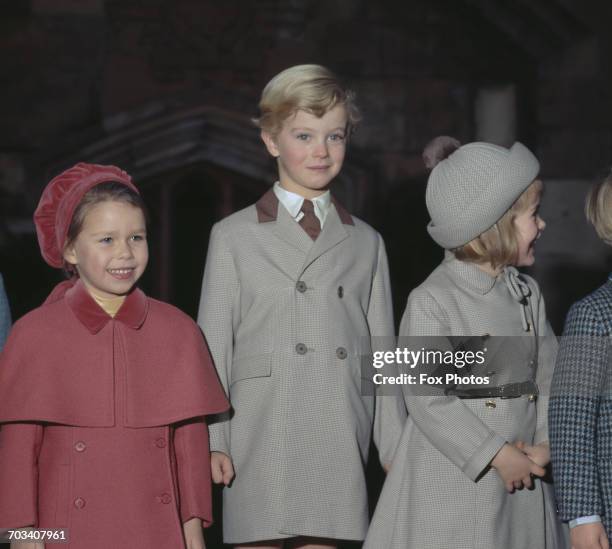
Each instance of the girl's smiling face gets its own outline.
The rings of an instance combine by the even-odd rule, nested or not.
[[[340,103],[319,118],[313,114],[300,110],[283,122],[281,131],[276,136],[262,130],[262,138],[270,154],[277,159],[280,184],[286,189],[307,198],[312,198],[323,193],[342,167],[346,149],[347,115],[345,106]]]
[[[81,279],[89,291],[97,296],[111,298],[127,294],[142,275],[148,262],[148,247],[146,239],[146,226],[144,214],[141,209],[123,201],[107,200],[93,205],[86,213],[81,230],[75,240],[67,246],[64,252],[64,259],[75,267]]]
[[[537,193],[534,198],[525,211],[521,212],[515,217],[514,222],[518,247],[517,254],[516,266],[529,266],[534,264],[535,260],[535,254],[534,247],[537,240],[540,236],[546,225],[542,218],[539,215],[539,210],[541,193]]]

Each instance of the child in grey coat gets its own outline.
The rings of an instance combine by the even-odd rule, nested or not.
[[[367,530],[368,512],[364,465],[372,436],[383,466],[390,464],[401,433],[406,412],[401,397],[379,397],[362,390],[361,352],[375,345],[374,336],[394,337],[392,306],[386,254],[382,238],[372,227],[348,213],[330,192],[328,187],[342,167],[348,137],[357,117],[352,93],[344,88],[330,71],[318,65],[300,65],[284,70],[270,81],[262,93],[258,123],[267,150],[277,163],[279,179],[258,201],[213,226],[203,282],[199,321],[207,337],[217,370],[234,410],[234,415],[210,426],[212,478],[227,485],[223,492],[223,540],[238,547],[320,549],[337,547],[338,539],[362,540]]]
[[[447,251],[444,260],[423,283],[411,292],[400,328],[400,343],[432,349],[427,344],[452,349],[458,337],[490,339],[511,347],[504,360],[512,367],[487,366],[487,384],[450,385],[432,392],[419,385],[403,385],[409,415],[398,450],[383,489],[364,547],[368,549],[561,549],[564,543],[557,537],[555,511],[540,480],[549,461],[547,422],[547,398],[557,343],[548,322],[540,289],[533,278],[519,273],[516,267],[534,264],[534,246],[546,225],[537,213],[543,184],[537,178],[540,164],[531,152],[518,142],[509,149],[486,143],[472,143],[462,146],[452,138],[436,138],[423,154],[431,170],[425,195],[431,219],[427,229],[434,240]]]

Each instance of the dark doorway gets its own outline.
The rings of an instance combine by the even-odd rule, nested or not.
[[[271,182],[263,182],[211,164],[202,162],[161,174],[139,183],[150,211],[149,235],[150,261],[141,286],[152,296],[172,303],[191,316],[196,317],[210,231],[216,221],[255,202],[269,186]]]

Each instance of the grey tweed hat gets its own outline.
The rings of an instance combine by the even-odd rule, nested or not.
[[[436,164],[429,176],[426,192],[426,204],[431,220],[427,228],[430,235],[439,245],[447,249],[457,248],[469,242],[491,227],[497,222],[538,175],[540,167],[538,160],[525,146],[517,141],[510,149],[483,142],[475,142],[461,146]]]

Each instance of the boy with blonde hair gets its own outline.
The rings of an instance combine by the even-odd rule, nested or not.
[[[329,186],[342,167],[348,138],[359,117],[352,92],[344,88],[330,71],[318,65],[299,65],[281,72],[269,82],[262,93],[259,118],[255,119],[267,149],[277,162],[279,179],[257,203],[220,221],[212,229],[203,283],[199,322],[205,331],[220,378],[231,401],[235,414],[211,426],[212,472],[214,481],[224,483],[223,513],[224,541],[238,547],[279,548],[283,547],[334,548],[340,539],[362,540],[366,533],[368,514],[364,469],[372,431],[384,466],[390,464],[406,413],[400,398],[367,396],[370,382],[362,380],[360,357],[364,345],[369,351],[372,336],[393,336],[392,306],[386,254],[381,235],[351,214],[330,194]]]

